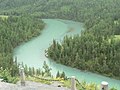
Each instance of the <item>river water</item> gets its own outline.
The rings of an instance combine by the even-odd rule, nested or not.
[[[46,24],[46,26],[42,32],[43,33],[39,36],[20,46],[16,47],[14,51],[14,57],[17,57],[18,62],[24,62],[22,63],[29,65],[27,66],[38,68],[42,68],[44,60],[52,69],[52,75],[54,75],[54,77],[59,69],[60,72],[64,71],[67,76],[69,77],[74,76],[81,81],[84,80],[87,82],[93,82],[97,84],[99,84],[103,81],[107,81],[108,82],[110,87],[114,87],[119,89],[117,90],[120,90],[120,80],[117,80],[113,79],[103,76],[89,72],[85,72],[74,68],[69,67],[59,64],[55,63],[54,61],[50,60],[49,59],[45,57],[45,51],[52,43],[53,39],[57,40],[57,41],[61,42],[65,35],[70,35],[80,34],[83,29],[83,24],[82,24],[78,22],[71,21],[58,19],[43,19],[43,20]]]

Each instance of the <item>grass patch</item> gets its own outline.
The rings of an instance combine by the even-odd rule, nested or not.
[[[9,16],[1,15],[0,14],[0,18],[5,19],[9,18],[7,17]]]
[[[120,35],[115,35],[115,39],[117,40],[120,40]]]
[[[36,82],[46,84],[50,85],[51,84],[53,83],[50,81],[43,80],[39,79],[29,76],[25,79],[27,80]],[[41,78],[44,78],[40,76],[38,76]]]
[[[76,81],[76,86],[77,90],[100,90],[100,85],[98,85],[94,83],[87,83],[84,81],[83,81],[79,83]],[[61,78],[54,78],[50,77],[52,78],[48,77],[49,79],[54,80],[59,80],[59,82],[63,85],[61,86],[71,88],[71,80],[70,79],[66,80],[65,80]],[[40,83],[51,85],[54,81],[48,81],[34,78],[34,77],[29,76],[25,79],[28,80]],[[116,90],[118,89],[112,88],[109,89],[112,90]],[[40,78],[44,78],[45,77],[39,76]]]
[[[98,85],[97,85],[93,83],[89,83],[89,84],[84,81],[83,82],[82,81],[80,85],[77,81],[76,84],[76,86],[77,90],[100,90]],[[71,80],[66,80],[63,82],[64,86],[65,87],[71,88],[69,87],[71,87]],[[81,87],[81,85],[82,85],[82,86]]]

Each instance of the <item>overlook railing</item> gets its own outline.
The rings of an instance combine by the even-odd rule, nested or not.
[[[77,84],[81,86],[83,90],[88,90],[79,82],[80,81],[76,79],[75,76],[70,77],[72,78],[66,78],[71,80],[71,90],[77,90],[76,87],[76,82],[79,83]],[[25,86],[25,77],[24,68],[20,67],[22,68],[19,69],[20,77],[21,86]],[[108,90],[108,82],[102,81],[101,84],[100,90]],[[33,77],[35,78],[48,81],[61,81],[59,80],[45,79],[34,76]],[[96,89],[95,88],[95,90],[96,90]]]

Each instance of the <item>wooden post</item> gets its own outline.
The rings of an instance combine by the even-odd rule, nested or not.
[[[21,67],[20,70],[20,74],[21,86],[25,86],[25,77],[24,68]]]
[[[104,81],[102,81],[101,84],[101,89],[99,90],[108,90],[108,82]]]
[[[71,90],[76,90],[76,85],[75,76],[72,76],[71,79]]]

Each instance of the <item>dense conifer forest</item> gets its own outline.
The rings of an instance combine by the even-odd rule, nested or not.
[[[57,62],[83,70],[86,70],[103,74],[107,76],[120,78],[120,47],[120,42],[119,38],[120,32],[120,0],[0,0],[0,14],[3,15],[13,16],[13,15],[17,17],[23,15],[27,13],[34,17],[41,18],[56,18],[72,20],[77,21],[84,23],[84,31],[82,31],[81,35],[79,35],[72,37],[68,37],[66,36],[63,41],[64,42],[59,43],[54,40],[53,39],[53,44],[49,47],[47,52],[48,56],[48,57],[53,59]],[[39,24],[34,24],[35,21],[37,23],[36,20],[30,21],[33,22],[32,24],[28,21],[31,19],[25,19],[27,20],[22,19],[20,19],[24,21],[20,22],[19,20],[16,22],[21,24],[22,25],[16,24],[14,23],[17,19],[11,19],[12,17],[9,18],[4,20],[2,19],[0,20],[2,29],[0,27],[0,32],[6,32],[7,29],[7,33],[0,33],[4,35],[4,37],[0,36],[2,40],[0,40],[1,44],[0,45],[3,45],[0,51],[1,52],[2,52],[0,56],[1,61],[9,62],[13,64],[12,58],[11,60],[10,58],[12,49],[21,43],[24,39],[26,42],[27,38],[32,38],[31,34],[32,30],[32,25],[36,25],[37,26],[33,26],[37,28],[38,25]],[[20,33],[8,31],[8,27],[12,29],[10,30],[19,30]],[[8,36],[12,37],[11,38],[8,43]],[[28,32],[28,26],[31,31]],[[4,62],[2,62],[1,64],[2,66]],[[30,26],[27,24],[28,23],[30,23]],[[11,25],[10,22],[13,22]],[[15,26],[16,27],[11,27],[11,26]],[[36,28],[35,30],[38,32]],[[36,36],[36,32],[34,35]],[[9,60],[7,59],[9,56]]]
[[[41,32],[41,31],[44,27],[45,24],[44,24],[42,20],[38,19],[35,18],[30,16],[26,16],[14,17],[15,16],[3,17],[1,15],[0,20],[0,65],[1,69],[0,70],[8,73],[9,71],[9,73],[13,78],[13,76],[17,76],[19,74],[18,65],[16,59],[14,62],[13,57],[13,49],[22,43],[23,43],[29,40],[34,37],[38,36]],[[0,74],[0,78],[5,77],[4,74]],[[7,71],[4,71],[5,70]]]
[[[66,36],[63,41],[64,42],[59,43],[54,40],[53,39],[53,43],[49,48],[47,53],[49,58],[51,58],[57,62],[66,65],[71,66],[78,69],[90,71],[106,75],[107,76],[120,78],[120,46],[120,41],[119,37],[120,33],[120,12],[119,14],[120,8],[120,1],[118,0],[93,0],[89,1],[85,0],[84,1],[80,0],[75,4],[72,8],[74,13],[66,15],[69,19],[73,19],[68,16],[73,16],[74,20],[83,21],[85,25],[85,30],[79,35],[72,37],[68,37]],[[74,8],[78,6],[78,8]],[[72,10],[70,11],[71,13],[72,11]]]

